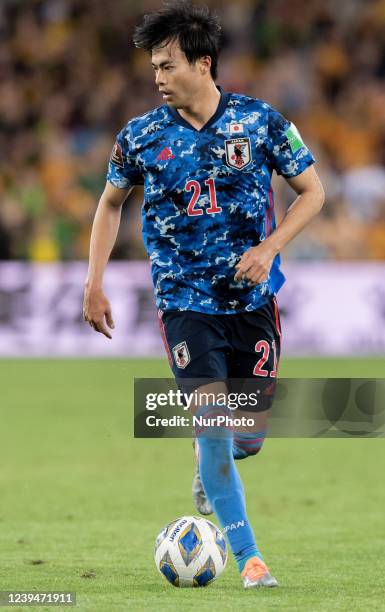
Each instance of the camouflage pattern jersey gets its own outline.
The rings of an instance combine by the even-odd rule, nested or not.
[[[314,163],[314,158],[302,141],[296,127],[265,102],[248,96],[224,92],[220,87],[221,97],[216,113],[201,130],[197,130],[182,118],[176,109],[163,105],[129,121],[118,135],[110,159],[107,180],[117,188],[127,188],[133,185],[144,184],[144,201],[142,209],[143,239],[151,261],[157,307],[162,310],[190,310],[212,314],[229,314],[256,310],[266,302],[269,296],[276,294],[285,280],[280,268],[280,256],[275,257],[268,280],[252,288],[246,281],[234,282],[235,265],[246,250],[260,243],[275,229],[274,200],[271,181],[273,170],[287,178],[294,177]]]

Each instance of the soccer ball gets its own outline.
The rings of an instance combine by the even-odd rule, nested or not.
[[[227,560],[227,549],[225,540],[221,532],[216,525],[209,521],[200,517],[190,516],[183,516],[168,524],[159,534],[155,543],[155,563],[160,573],[173,585],[177,587],[201,587],[207,585],[219,577],[225,567]]]

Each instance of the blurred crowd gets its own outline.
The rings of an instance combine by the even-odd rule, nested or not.
[[[144,13],[159,8],[159,0],[115,0],[109,3],[100,0],[0,0],[0,259],[21,259],[39,261],[83,259],[87,257],[90,231],[97,202],[104,185],[107,162],[116,134],[130,118],[162,103],[154,84],[148,56],[131,45],[132,32]],[[300,259],[385,259],[385,0],[256,0],[206,0],[221,15],[224,32],[218,83],[229,91],[237,91],[265,99],[295,123],[318,161],[317,168],[328,196],[322,214],[287,248],[286,257]],[[114,258],[140,258],[145,256],[140,235],[141,192],[139,187],[125,204]],[[282,216],[295,195],[282,179],[274,180],[278,218]]]

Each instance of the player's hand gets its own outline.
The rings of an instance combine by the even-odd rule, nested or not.
[[[267,280],[276,252],[270,245],[265,242],[263,242],[256,246],[249,248],[242,256],[240,260],[235,267],[237,271],[234,278],[235,281],[247,280],[250,285],[256,285]]]
[[[111,305],[101,289],[92,289],[86,286],[84,294],[83,311],[83,317],[85,321],[89,323],[94,330],[106,336],[107,338],[112,339],[111,334],[107,328],[114,329],[114,323],[112,317]]]

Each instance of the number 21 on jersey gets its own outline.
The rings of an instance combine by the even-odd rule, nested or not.
[[[215,184],[215,178],[210,178],[204,181],[204,185],[208,186],[209,192],[210,206],[204,210],[199,205],[199,199],[201,195],[202,188],[200,183],[195,180],[189,180],[186,182],[185,189],[186,192],[192,192],[192,196],[187,207],[187,212],[188,216],[196,216],[201,215],[205,212],[208,214],[214,214],[222,212],[222,208],[217,203]]]

